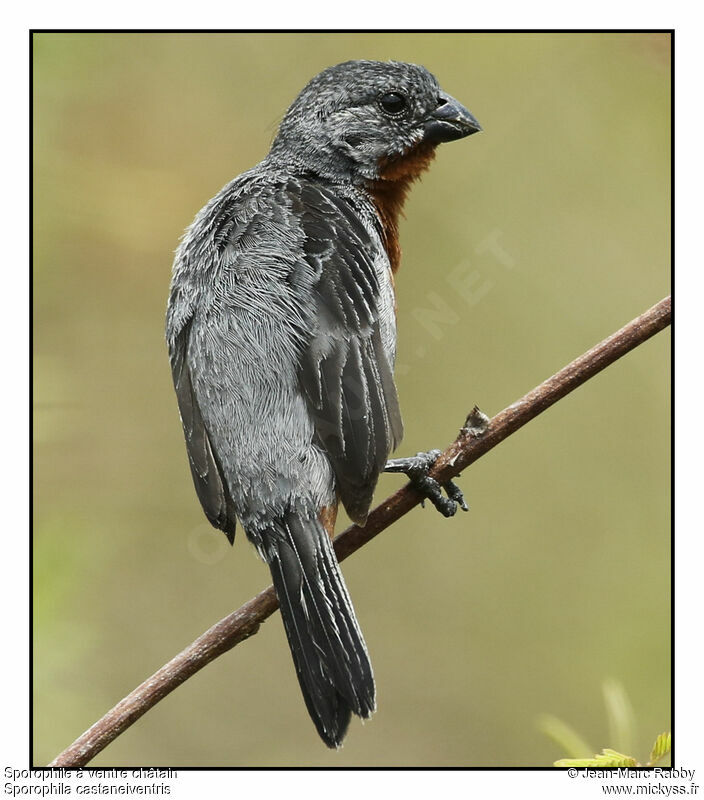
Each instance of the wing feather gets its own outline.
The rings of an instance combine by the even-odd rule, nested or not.
[[[304,235],[305,257],[319,278],[314,288],[314,332],[302,356],[299,371],[300,382],[314,420],[317,441],[331,458],[341,499],[351,518],[360,522],[366,519],[376,482],[389,454],[400,440],[403,432],[388,344],[382,340],[382,279],[391,280],[378,272],[382,256],[379,243],[361,222],[357,209],[330,189],[319,185],[301,181],[289,183],[288,191],[293,195],[293,206],[299,214]]]
[[[177,336],[170,349],[172,372],[186,443],[190,467],[196,491],[205,513],[212,525],[224,531],[231,543],[235,540],[236,516],[228,488],[204,423],[193,388],[187,361],[187,350],[191,324],[190,320]]]

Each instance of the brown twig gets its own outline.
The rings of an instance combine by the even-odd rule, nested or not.
[[[671,298],[667,297],[574,361],[488,421],[475,409],[457,438],[438,459],[431,474],[441,482],[451,479],[529,421],[609,365],[669,325],[671,321]],[[76,767],[85,765],[112,741],[165,696],[210,662],[256,632],[260,625],[279,607],[272,587],[269,587],[230,615],[217,623],[127,696],[51,762],[50,767]],[[408,485],[397,491],[371,512],[365,527],[351,526],[335,539],[335,550],[340,560],[346,558],[417,505],[422,498]]]

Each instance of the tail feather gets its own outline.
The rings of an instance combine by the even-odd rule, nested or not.
[[[375,709],[375,688],[371,665],[364,641],[328,535],[317,517],[290,512],[285,519],[277,521],[260,533],[263,554],[269,564],[300,686],[309,712],[321,737],[329,747],[339,747],[347,729],[352,713],[367,719]]]

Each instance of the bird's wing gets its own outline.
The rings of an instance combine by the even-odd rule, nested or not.
[[[231,544],[234,539],[236,524],[236,515],[229,491],[214,449],[211,444],[193,388],[187,357],[188,343],[192,320],[189,320],[173,339],[169,339],[170,362],[194,485],[205,513],[212,525],[224,531]]]
[[[353,521],[365,521],[377,480],[390,453],[402,437],[403,429],[389,353],[389,323],[382,318],[383,314],[393,315],[390,286],[381,285],[385,277],[377,272],[380,246],[360,220],[358,211],[346,200],[325,187],[305,181],[289,182],[288,191],[304,234],[305,259],[314,273],[312,335],[301,357],[299,379],[314,421],[317,441],[331,459],[341,500]]]

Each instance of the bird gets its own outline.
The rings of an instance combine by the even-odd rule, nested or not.
[[[331,541],[340,502],[355,523],[365,524],[379,475],[382,471],[405,472],[447,517],[465,501],[455,484],[445,484],[447,498],[427,472],[439,450],[406,459],[387,460],[404,433],[393,372],[396,346],[395,276],[400,264],[399,219],[411,184],[429,167],[438,144],[461,139],[482,129],[476,119],[461,103],[442,90],[436,78],[422,65],[391,61],[352,60],[324,69],[305,86],[285,113],[266,158],[228,183],[203,207],[181,239],[175,254],[167,310],[166,341],[193,482],[207,519],[233,543],[237,521],[270,570],[303,699],[321,739],[329,748],[340,748],[352,714],[367,720],[376,709],[376,690],[370,658]]]

